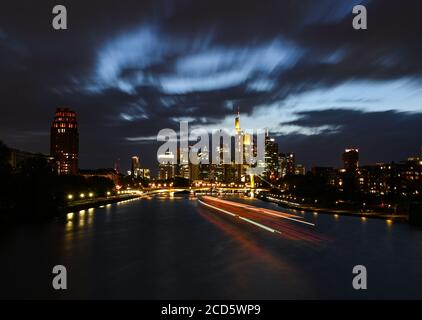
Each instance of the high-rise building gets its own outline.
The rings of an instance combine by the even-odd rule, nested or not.
[[[51,156],[54,157],[54,167],[58,174],[78,174],[79,139],[78,129],[78,125],[75,112],[67,108],[58,108],[56,111],[54,120],[51,127]]]
[[[169,151],[167,151],[163,154],[159,154],[158,157],[159,163],[159,167],[158,178],[161,180],[167,180],[172,179],[175,177],[177,164],[176,163],[177,159],[177,155],[176,155]]]
[[[185,179],[190,179],[190,175],[189,156],[189,147],[182,149],[178,149],[178,156],[177,154],[178,161],[176,173],[176,176],[181,177]]]
[[[357,170],[359,166],[359,150],[355,148],[347,148],[349,149],[345,149],[345,151],[342,156],[343,161],[344,165],[344,168],[346,171],[353,172]]]
[[[230,163],[224,163],[231,158],[231,151],[229,143],[232,142],[224,141],[222,138],[218,146],[212,146],[216,149],[213,150],[214,163],[211,167],[211,174],[215,182],[226,182],[225,169],[228,166],[230,166]]]
[[[289,153],[280,153],[279,156],[279,176],[283,178],[288,175],[294,175],[295,173],[295,154],[291,152]]]
[[[191,181],[199,180],[199,164],[194,164],[190,161],[188,161],[189,171],[189,178]],[[195,150],[192,146],[189,146],[189,152],[195,152],[196,148]]]
[[[253,158],[254,147],[252,135],[245,132],[241,129],[240,122],[240,113],[239,109],[237,115],[235,119],[235,153],[236,179],[239,181],[244,180],[248,169],[251,165]]]
[[[198,171],[199,179],[202,180],[210,181],[212,180],[212,176],[210,160],[210,153],[207,147],[205,145],[204,149],[197,153],[199,158],[199,169],[198,167],[199,173]],[[193,151],[196,152],[198,151]]]
[[[137,178],[139,175],[140,164],[140,160],[138,156],[133,156],[131,159],[131,173],[132,177]]]
[[[140,168],[139,171],[139,178],[140,178],[144,179],[149,180],[151,179],[150,170],[151,169],[145,168]]]
[[[279,175],[279,165],[278,144],[274,138],[270,138],[268,134],[268,132],[265,138],[265,173],[266,179],[270,180],[271,181],[276,179]]]

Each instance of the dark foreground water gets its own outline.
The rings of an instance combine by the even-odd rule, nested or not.
[[[103,298],[142,299],[201,299],[205,298],[240,299],[311,299],[422,298],[422,230],[408,225],[383,221],[298,212],[311,222],[316,222],[315,230],[327,239],[321,242],[290,240],[203,207],[195,199],[179,198],[154,198],[137,200],[73,214],[67,218],[36,226],[2,227],[0,238],[0,298],[35,298],[80,299]],[[365,265],[368,271],[368,291],[357,291],[352,288],[352,267],[359,264]],[[67,266],[68,291],[54,291],[51,286],[53,265]],[[274,205],[250,199],[252,204],[280,210]]]

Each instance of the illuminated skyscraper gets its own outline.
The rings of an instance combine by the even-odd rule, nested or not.
[[[240,126],[240,114],[239,109],[237,115],[235,119],[235,152],[236,172],[236,176],[237,180],[241,180],[245,178],[246,172],[248,168],[252,162],[253,158],[253,139],[252,135],[243,131]]]
[[[355,148],[348,148],[350,149],[345,149],[345,151],[343,154],[342,159],[343,157],[344,168],[346,171],[353,172],[357,170],[359,166],[359,150]]]
[[[161,180],[167,180],[175,178],[176,168],[177,155],[176,155],[169,151],[167,151],[163,154],[159,154],[158,157],[159,163],[159,167],[158,178]]]
[[[265,173],[266,179],[270,180],[270,181],[274,180],[278,177],[279,173],[279,163],[278,144],[275,140],[274,138],[270,138],[268,134],[268,132],[265,138]]]
[[[177,155],[178,161],[176,173],[176,176],[184,178],[189,180],[190,178],[189,154],[189,147],[186,148],[181,149],[183,148],[178,149],[178,153]]]
[[[78,124],[76,118],[76,113],[67,108],[58,108],[56,111],[54,120],[51,127],[51,156],[54,157],[54,167],[58,174],[71,174],[75,175],[78,174],[78,165],[79,143]]]
[[[140,160],[138,156],[133,156],[131,160],[131,173],[132,177],[137,178],[139,176],[140,164]]]
[[[279,176],[283,178],[286,176],[293,175],[295,174],[295,154],[290,152],[291,153],[280,153],[279,156]]]

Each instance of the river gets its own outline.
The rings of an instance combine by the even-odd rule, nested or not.
[[[298,212],[280,208],[273,204],[251,199],[236,200],[259,206],[302,216],[316,226],[311,228],[325,239],[317,242],[285,238],[201,205],[195,198],[177,197],[152,197],[123,202],[70,214],[65,218],[38,225],[4,227],[0,236],[0,298],[49,299],[393,299],[422,298],[422,229],[405,224],[381,220]],[[363,265],[367,268],[368,290],[354,290],[352,286],[352,270],[355,265]],[[67,290],[54,290],[51,284],[53,277],[52,270],[54,265],[64,265],[67,270]]]

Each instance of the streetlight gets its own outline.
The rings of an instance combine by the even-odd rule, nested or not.
[[[91,191],[89,194],[90,199],[91,198],[93,197],[93,193]]]
[[[85,198],[85,194],[83,193],[81,193],[80,196],[80,198]]]
[[[68,200],[72,200],[73,199],[73,195],[71,194],[70,194],[67,196]]]
[[[110,196],[111,194],[112,193],[108,191],[107,194],[107,196]]]

